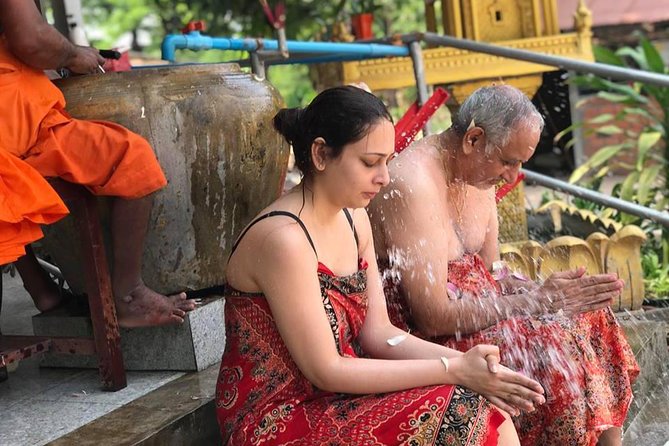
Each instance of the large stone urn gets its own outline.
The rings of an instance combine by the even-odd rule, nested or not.
[[[223,283],[227,259],[235,239],[254,215],[280,195],[286,172],[289,147],[272,127],[271,120],[283,102],[276,90],[268,83],[240,70],[236,64],[208,64],[140,69],[127,72],[69,78],[58,83],[66,98],[68,112],[76,118],[116,122],[144,136],[152,145],[169,182],[168,186],[155,194],[143,260],[143,277],[148,286],[165,293],[186,289],[196,289]],[[84,290],[81,263],[78,258],[78,241],[72,220],[70,216],[62,222],[50,227],[43,246],[63,272],[67,281],[76,292]],[[101,207],[104,222],[108,210],[103,203]]]

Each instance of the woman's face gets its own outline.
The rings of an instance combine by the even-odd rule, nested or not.
[[[384,119],[370,127],[368,134],[358,141],[345,146],[338,158],[328,160],[326,168],[323,172],[323,179],[337,202],[341,207],[354,208],[366,207],[372,199],[389,181],[389,176],[387,164],[394,155],[394,145],[395,133],[392,123]]]

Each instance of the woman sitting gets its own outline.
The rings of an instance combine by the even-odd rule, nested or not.
[[[217,415],[225,444],[374,445],[424,444],[429,445],[516,445],[519,440],[509,419],[498,408],[515,413],[543,403],[542,389],[536,382],[499,364],[498,348],[482,344],[463,353],[413,337],[390,324],[376,262],[369,220],[364,208],[389,180],[387,163],[393,155],[394,129],[389,115],[381,100],[357,87],[332,88],[319,94],[306,109],[282,109],[274,119],[274,126],[292,145],[304,181],[268,207],[245,228],[233,249],[226,271],[228,286],[225,309],[227,341],[217,385]]]

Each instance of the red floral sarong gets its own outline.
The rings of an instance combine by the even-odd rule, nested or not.
[[[266,299],[262,295],[231,290],[227,293],[225,310],[227,339],[216,390],[217,415],[225,445],[470,445],[497,445],[497,428],[503,421],[502,415],[480,396],[463,387],[446,385],[419,388],[383,394],[354,395],[325,392],[313,386],[302,374],[292,359],[278,332]],[[337,277],[321,263],[318,270],[323,305],[340,355],[356,358],[362,354],[356,341],[367,311],[366,266],[363,262],[359,271],[351,276]]]
[[[502,321],[495,325],[474,334],[429,339],[441,344],[464,351],[480,343],[499,345],[504,364],[537,380],[544,386],[548,402],[532,413],[523,413],[513,420],[523,446],[568,445],[595,445],[600,432],[612,426],[622,426],[632,399],[631,385],[639,372],[635,358],[611,310],[607,308],[570,318],[558,315],[537,317],[519,317]],[[478,255],[469,254],[456,261],[448,262],[448,281],[456,286],[464,298],[494,298],[499,295],[499,288]],[[425,337],[413,327],[407,305],[396,284],[387,279],[385,284],[390,316],[395,325],[412,331],[414,335]]]

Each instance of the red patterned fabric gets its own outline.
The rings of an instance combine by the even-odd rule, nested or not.
[[[631,385],[640,371],[632,352],[611,310],[607,308],[572,318],[557,315],[543,316],[538,318],[522,317],[502,321],[477,333],[455,337],[441,337],[430,340],[464,351],[480,343],[499,345],[504,364],[537,380],[544,386],[548,402],[533,413],[522,413],[514,422],[523,446],[566,445],[595,445],[600,432],[612,426],[622,426],[632,399]],[[456,261],[449,262],[448,280],[457,287],[461,298],[495,298],[500,290],[479,256],[469,254]],[[396,284],[388,279],[385,284],[389,303],[389,313],[394,324],[411,330],[414,335],[423,337],[412,325],[406,304]]]
[[[229,290],[226,294],[225,314],[227,339],[216,390],[216,409],[224,444],[231,445],[447,445],[497,445],[497,428],[503,421],[503,416],[484,399],[463,387],[446,385],[419,388],[384,394],[356,395],[329,393],[314,387],[298,369],[281,338],[266,300],[262,295]],[[350,276],[336,276],[321,263],[318,269],[322,300],[338,350],[343,357],[358,357],[362,354],[356,340],[365,317],[367,308],[366,281],[366,265],[362,261],[360,271]]]

